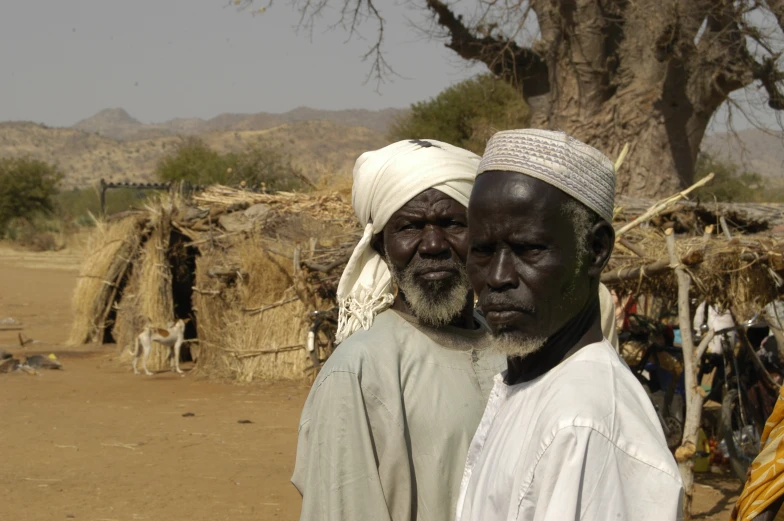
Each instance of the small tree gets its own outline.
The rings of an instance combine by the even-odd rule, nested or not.
[[[188,181],[195,184],[204,185],[215,184],[236,185],[243,181],[249,186],[255,186],[264,183],[267,188],[273,190],[290,190],[299,189],[309,182],[299,169],[293,166],[290,157],[277,148],[266,144],[255,145],[240,153],[220,154],[198,138],[190,138],[178,145],[175,153],[162,159],[157,166],[156,171],[157,177],[163,181]]]
[[[230,182],[237,183],[243,181],[249,186],[256,186],[264,183],[267,189],[287,191],[302,189],[305,184],[313,185],[304,175],[301,170],[293,165],[290,156],[284,153],[281,148],[263,144],[259,144],[251,147],[241,154],[231,154],[230,161],[233,165]]]
[[[389,136],[393,141],[411,138],[433,138],[482,154],[487,140],[495,131],[528,126],[530,120],[528,107],[519,91],[506,82],[490,74],[484,74],[449,87],[430,100],[416,103],[411,107],[411,111],[392,124]]]
[[[63,176],[56,167],[45,162],[27,157],[20,158],[0,158],[0,236],[5,235],[6,229],[11,220],[18,218],[30,218],[37,214],[51,214],[55,208],[54,198],[58,191],[57,187]]]
[[[213,150],[202,140],[192,136],[177,145],[174,153],[162,159],[158,164],[156,168],[157,177],[163,181],[188,181],[195,184],[211,184],[215,183],[226,184],[229,173],[226,172],[231,166],[226,157]]]

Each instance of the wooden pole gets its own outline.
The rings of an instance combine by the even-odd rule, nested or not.
[[[682,199],[686,198],[688,194],[710,182],[714,178],[714,174],[711,173],[688,188],[676,194],[658,202],[651,207],[643,214],[616,231],[616,242],[619,242],[621,236],[638,225],[654,217],[667,208],[673,205]]]
[[[107,186],[104,178],[100,178],[100,203],[101,217],[105,219],[106,213],[106,201],[105,201]]]
[[[676,250],[675,238],[672,228],[665,231],[668,252],[671,264],[677,277],[678,289],[678,313],[684,363],[684,372],[686,400],[686,415],[681,445],[676,451],[675,455],[684,485],[683,521],[691,520],[691,511],[694,485],[693,462],[697,447],[697,436],[700,425],[704,398],[699,388],[697,380],[698,362],[695,357],[696,352],[692,335],[692,322],[689,304],[689,294],[691,279],[679,261]]]

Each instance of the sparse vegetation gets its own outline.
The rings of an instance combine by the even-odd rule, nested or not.
[[[708,154],[702,154],[697,158],[695,180],[701,179],[712,172],[715,176],[713,181],[703,188],[699,189],[695,193],[701,200],[713,200],[727,202],[784,202],[784,187],[773,185],[771,181],[754,172],[747,171],[732,162],[718,159]]]
[[[489,74],[484,74],[449,87],[432,99],[412,104],[411,111],[398,119],[392,124],[389,134],[390,139],[394,141],[410,138],[428,138],[437,139],[482,154],[487,140],[496,131],[514,128],[522,128],[528,126],[530,120],[528,106],[518,91],[508,83]]]
[[[9,224],[18,219],[29,221],[37,216],[53,214],[55,210],[55,197],[58,191],[58,185],[63,177],[55,166],[42,161],[25,157],[20,158],[0,158],[0,237],[6,235]]]
[[[155,172],[160,181],[188,181],[194,184],[203,185],[217,184],[236,185],[244,181],[248,187],[264,184],[269,190],[302,190],[306,185],[303,181],[304,176],[300,170],[293,166],[290,158],[280,148],[264,144],[253,145],[243,152],[221,154],[211,148],[201,139],[193,137],[185,140],[177,146],[176,151],[159,162]]]

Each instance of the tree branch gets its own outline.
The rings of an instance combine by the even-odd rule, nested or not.
[[[464,59],[483,62],[495,74],[522,86],[523,95],[527,97],[542,95],[549,91],[548,71],[545,63],[538,54],[531,49],[518,46],[514,41],[498,39],[488,35],[480,38],[474,35],[462,21],[462,17],[456,16],[446,4],[440,0],[426,0],[427,7],[435,14],[437,23],[449,32],[450,40],[446,45]]]
[[[780,28],[784,31],[784,0],[764,0],[768,8],[771,12],[775,16],[777,21]]]

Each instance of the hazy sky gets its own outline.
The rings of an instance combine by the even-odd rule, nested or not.
[[[484,70],[482,66],[469,67],[440,42],[427,40],[407,20],[423,21],[422,12],[396,6],[392,0],[383,2],[388,23],[387,60],[407,78],[382,85],[379,95],[373,82],[364,84],[370,65],[360,61],[370,42],[356,37],[348,43],[345,31],[327,31],[328,21],[322,23],[313,36],[293,30],[299,18],[285,0],[279,0],[263,15],[254,16],[227,6],[227,0],[0,0],[0,120],[29,120],[53,126],[68,126],[105,108],[122,107],[142,122],[160,122],[176,117],[212,117],[224,112],[284,112],[301,105],[324,109],[404,107],[434,95],[447,86]],[[368,25],[365,36],[374,38],[374,28]]]
[[[358,38],[346,43],[347,33],[320,27],[311,40],[307,33],[294,33],[298,15],[283,1],[258,17],[226,6],[226,0],[36,0],[32,2],[0,0],[0,120],[30,120],[54,126],[70,125],[104,108],[122,107],[142,122],[159,122],[175,117],[212,117],[223,112],[283,112],[301,105],[324,109],[404,107],[434,95],[447,86],[483,69],[470,70],[440,43],[426,40],[409,26],[403,9],[389,9],[390,23],[389,58],[407,78],[383,85],[379,96],[373,83],[363,84],[370,66],[360,60],[369,43]],[[366,37],[374,36],[369,26]]]

